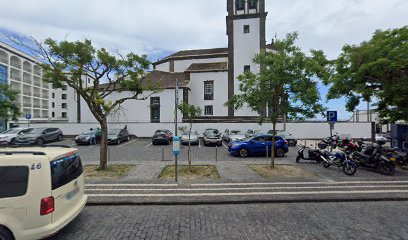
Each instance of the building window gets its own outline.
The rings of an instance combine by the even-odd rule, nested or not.
[[[62,94],[62,100],[66,100],[67,98],[67,94]]]
[[[55,118],[55,112],[52,112],[52,118]]]
[[[250,33],[250,26],[248,25],[244,25],[244,34],[246,34]]]
[[[251,9],[257,9],[257,6],[258,0],[249,0],[248,3],[248,8]]]
[[[55,99],[55,93],[52,93],[52,98]]]
[[[236,0],[236,10],[245,10],[245,0]]]
[[[52,102],[52,108],[55,108],[55,102]]]
[[[213,114],[213,106],[205,106],[204,113],[206,116],[212,116]]]
[[[61,114],[62,118],[67,118],[67,112],[62,112]]]
[[[61,107],[63,108],[61,109],[66,109],[67,107],[67,103],[62,103]]]
[[[251,65],[245,65],[244,68],[244,73],[250,72],[251,71],[250,66]]]
[[[204,100],[214,100],[214,82],[212,81],[206,81],[208,82],[204,82]]]
[[[62,88],[62,90],[67,90],[68,86],[67,85],[63,85]]]
[[[150,100],[151,119],[151,123],[160,123],[160,97],[151,97]]]
[[[89,77],[88,79],[88,84],[90,84],[90,80],[91,81]]]
[[[0,83],[6,84],[7,82],[7,67],[5,66],[0,65]]]

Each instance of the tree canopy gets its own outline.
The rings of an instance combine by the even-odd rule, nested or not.
[[[328,95],[328,99],[333,99],[343,97],[347,97],[347,110],[352,111],[358,106],[361,100],[368,101],[375,99],[377,103],[378,111],[384,122],[394,122],[400,120],[408,121],[408,26],[400,28],[387,30],[383,31],[377,30],[369,41],[365,41],[358,45],[345,45],[340,56],[332,63],[332,77],[325,82],[331,86]]]
[[[318,114],[324,114],[325,108],[320,102],[321,98],[317,87],[319,78],[327,78],[329,75],[326,69],[327,60],[322,51],[311,50],[309,57],[295,44],[299,34],[295,33],[288,33],[285,39],[276,39],[273,44],[274,50],[270,51],[262,50],[252,61],[260,67],[259,73],[247,72],[238,77],[240,93],[236,94],[227,104],[233,105],[237,109],[241,108],[246,105],[254,111],[259,113],[261,124],[267,118],[272,123],[273,131],[275,132],[276,123],[284,116],[288,116],[293,119],[311,118]],[[272,160],[274,157],[274,151],[272,151]]]
[[[10,89],[10,87],[6,84],[0,83],[0,119],[16,119],[20,114],[20,109],[18,105],[17,104],[17,95],[18,93]]]

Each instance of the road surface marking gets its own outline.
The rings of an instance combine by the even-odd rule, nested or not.
[[[362,190],[360,191],[320,191],[312,192],[308,191],[300,192],[245,192],[243,193],[239,192],[217,193],[179,193],[157,194],[86,194],[90,197],[188,197],[211,196],[251,196],[258,195],[256,196],[263,195],[312,195],[335,194],[369,194],[392,193],[408,193],[408,190]]]
[[[126,143],[118,146],[115,148],[120,148],[127,145],[132,143],[136,141],[137,140],[131,140],[133,141],[129,141]]]
[[[370,184],[374,184],[381,183],[379,184],[390,183],[408,183],[408,181],[347,181],[343,182],[276,182],[246,183],[216,183],[196,184],[191,184],[191,186],[241,186],[260,185],[300,185],[321,184]]]
[[[202,188],[180,189],[176,188],[160,189],[155,188],[143,189],[115,189],[109,188],[91,189],[87,188],[84,190],[89,191],[219,191],[242,190],[269,190],[300,189],[332,189],[355,188],[407,188],[408,190],[408,185],[403,186],[399,185],[380,185],[382,186],[376,185],[378,186],[325,186],[311,187],[313,186],[307,187],[265,187],[243,188]]]
[[[228,148],[228,146],[226,146],[223,142],[222,145],[226,148]]]
[[[151,143],[146,146],[145,147],[146,149],[152,145],[152,143]]]

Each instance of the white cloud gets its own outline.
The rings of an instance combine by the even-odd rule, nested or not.
[[[115,0],[57,0],[15,0],[2,2],[2,13],[0,17],[0,27],[16,32],[41,38],[50,37],[61,40],[67,37],[71,40],[86,38],[90,38],[99,45],[124,51],[134,51],[140,53],[156,54],[162,51],[173,51],[198,48],[222,47],[227,45],[225,24],[226,6],[226,0],[196,0],[192,1],[182,0]],[[342,46],[347,43],[357,43],[370,38],[373,31],[380,28],[384,29],[402,26],[408,22],[408,1],[400,0],[295,0],[288,1],[282,0],[266,0],[266,6],[269,13],[267,23],[267,39],[271,39],[276,34],[282,38],[287,32],[299,31],[300,35],[299,44],[306,50],[313,48],[322,49],[331,57],[335,57],[339,52]]]

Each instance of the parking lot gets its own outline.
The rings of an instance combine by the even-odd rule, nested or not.
[[[132,139],[128,142],[125,142],[119,145],[109,145],[110,159],[111,162],[124,161],[159,161],[163,160],[167,161],[174,160],[174,156],[172,152],[172,145],[152,145],[151,139]],[[203,161],[266,161],[265,156],[252,156],[245,158],[236,157],[229,154],[227,144],[224,142],[222,147],[208,146],[204,146],[201,139],[199,145],[191,145],[191,152],[192,160]],[[72,139],[64,139],[66,140],[53,144],[61,144],[71,146],[78,148],[82,157],[84,162],[90,162],[99,161],[99,145],[91,145],[77,146]],[[181,161],[187,161],[187,157],[188,145],[181,145],[179,159]],[[287,155],[288,157],[283,159],[291,158],[289,159],[294,160],[296,156],[296,148],[291,147]]]

